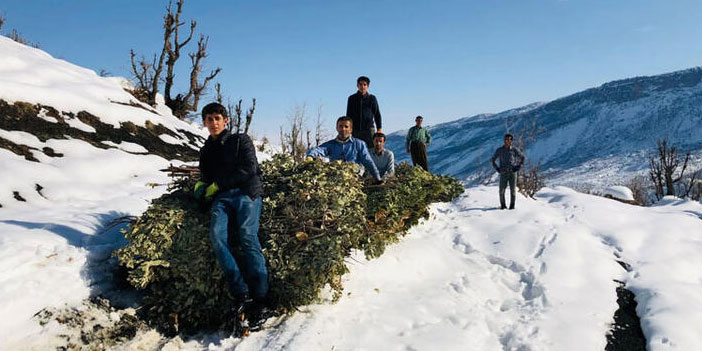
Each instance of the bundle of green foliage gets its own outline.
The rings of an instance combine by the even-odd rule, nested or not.
[[[366,215],[370,229],[361,246],[368,258],[378,257],[383,253],[386,246],[397,241],[411,227],[417,224],[421,218],[428,218],[429,214],[428,205],[434,202],[445,202],[450,201],[464,192],[464,187],[454,177],[431,174],[418,167],[413,167],[406,163],[402,163],[396,167],[395,177],[382,186],[367,186],[365,190],[367,197]]]
[[[449,201],[463,192],[463,187],[453,178],[433,175],[418,168],[402,164],[397,171],[397,177],[380,186],[365,186],[357,175],[358,165],[339,162],[324,163],[319,160],[297,163],[288,155],[276,155],[272,161],[263,162],[264,197],[259,236],[269,269],[271,301],[279,313],[290,313],[298,307],[318,301],[322,290],[329,286],[335,299],[339,298],[343,289],[340,277],[347,272],[345,261],[352,249],[364,250],[368,257],[378,257],[388,244],[395,241],[422,218],[427,216],[430,202]],[[134,223],[126,234],[129,244],[115,252],[121,265],[127,268],[129,284],[145,290],[143,303],[145,312],[150,321],[164,329],[191,330],[230,328],[230,310],[234,302],[227,291],[223,275],[215,260],[209,239],[209,219],[207,208],[199,205],[190,197],[190,190],[195,180],[187,180],[178,184],[177,190],[154,201],[147,211]]]

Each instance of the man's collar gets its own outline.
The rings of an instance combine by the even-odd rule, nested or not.
[[[383,149],[379,152],[377,152],[377,151],[374,147],[373,152],[378,156],[379,156],[383,154],[385,150],[386,149]]]
[[[348,142],[352,141],[353,137],[351,136],[348,137],[348,139],[343,140],[339,138],[338,134],[337,137],[335,139],[338,143],[343,144],[347,143]]]
[[[224,143],[228,138],[232,134],[226,129],[224,129],[224,130],[214,137],[212,136],[208,137],[214,142],[217,142],[221,144],[225,144]]]

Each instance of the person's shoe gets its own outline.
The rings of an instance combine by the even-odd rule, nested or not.
[[[515,208],[514,204],[511,204],[509,208],[510,210],[514,210]]]
[[[500,208],[501,209],[503,210],[507,208],[503,203]]]
[[[235,304],[233,310],[234,325],[234,329],[232,335],[236,337],[245,337],[249,335],[250,331],[250,324],[247,310],[248,311],[253,303],[253,300],[246,293],[235,297]]]
[[[260,301],[255,301],[247,308],[247,313],[250,331],[260,330],[266,321],[273,316],[273,311],[268,308],[264,302]]]

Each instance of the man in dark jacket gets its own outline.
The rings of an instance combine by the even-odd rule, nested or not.
[[[357,92],[349,96],[347,104],[346,116],[351,118],[353,123],[353,137],[364,141],[369,149],[373,148],[372,136],[377,128],[377,132],[382,133],[382,118],[379,109],[378,102],[375,96],[368,93],[370,82],[368,77],[362,76],[357,79]]]
[[[505,196],[505,190],[509,182],[510,188],[510,205],[509,209],[514,209],[516,197],[516,182],[517,174],[524,162],[525,158],[524,154],[518,149],[512,145],[513,137],[510,133],[504,136],[504,145],[496,150],[491,160],[494,169],[500,174],[499,181],[499,192],[501,209],[506,209]],[[494,162],[499,159],[499,166]]]
[[[218,262],[225,274],[229,289],[236,300],[235,318],[245,317],[255,320],[263,313],[268,290],[268,275],[264,258],[258,238],[259,223],[263,194],[260,169],[257,160],[254,146],[250,138],[245,134],[231,134],[226,128],[228,120],[227,111],[221,104],[211,103],[204,107],[202,111],[203,122],[210,134],[200,152],[199,166],[202,179],[195,185],[194,192],[195,197],[200,200],[211,201],[210,239]],[[228,225],[230,221],[236,222],[238,242],[243,252],[243,262],[237,262],[228,246]]]

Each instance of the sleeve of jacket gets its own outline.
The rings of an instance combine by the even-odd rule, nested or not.
[[[237,188],[241,186],[252,177],[257,175],[258,169],[258,164],[253,143],[247,134],[238,134],[239,149],[236,157],[235,168],[231,174],[223,174],[219,175],[219,179],[215,179],[215,181],[221,190]],[[237,150],[232,150],[233,154]]]
[[[357,139],[359,147],[359,155],[357,155],[358,158],[365,167],[371,172],[373,177],[377,181],[381,180],[378,169],[373,161],[367,148],[365,142]]]
[[[374,119],[375,125],[377,129],[382,129],[382,119],[381,114],[379,109],[379,105],[376,97],[374,95],[373,97],[373,107]]]
[[[311,149],[307,152],[306,156],[309,157],[317,158],[322,157],[329,157],[330,151],[329,153],[330,142],[328,141],[316,147]]]
[[[394,176],[395,172],[395,166],[394,153],[390,152],[389,155],[389,163],[388,168],[384,176],[384,178],[388,178]]]
[[[495,152],[491,159],[491,161],[493,168],[497,171],[499,171],[499,167],[497,166],[496,162],[495,162],[498,157],[498,154],[500,149],[498,148]]]
[[[200,151],[198,167],[200,171],[200,181],[201,181],[208,184],[212,183],[212,175],[208,173],[204,166],[203,168],[203,166],[205,161],[205,157],[204,155],[206,150],[203,146]]]
[[[352,118],[351,117],[352,113],[353,96],[355,95],[350,95],[347,100],[346,115],[344,116]]]
[[[405,144],[405,148],[408,149],[409,149],[410,143],[410,137],[412,133],[412,131],[414,127],[411,127],[408,131],[406,138]]]

